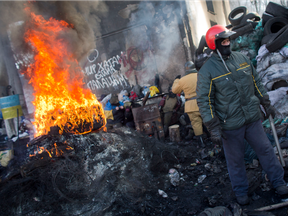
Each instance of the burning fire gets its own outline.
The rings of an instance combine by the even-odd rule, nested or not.
[[[30,15],[31,19],[27,26],[29,26],[25,33],[25,41],[32,46],[34,53],[34,62],[28,66],[27,70],[23,73],[29,78],[29,83],[33,85],[35,98],[33,102],[35,109],[35,122],[33,122],[37,132],[36,136],[46,134],[50,131],[50,127],[58,126],[60,135],[64,132],[76,134],[82,134],[90,132],[93,128],[94,121],[99,122],[103,121],[103,125],[100,129],[105,129],[106,120],[102,106],[98,101],[95,95],[88,89],[84,89],[83,74],[82,70],[77,61],[69,50],[67,42],[64,37],[67,32],[74,27],[63,21],[59,21],[53,18],[46,20],[41,15],[36,15],[27,8],[25,9]]]
[[[51,159],[54,155],[54,157],[58,157],[62,155],[63,155],[63,150],[62,152],[63,147],[62,145],[62,149],[59,149],[59,148],[56,143],[54,143],[54,147],[52,147],[50,151],[46,149],[44,148],[46,147],[42,147],[36,146],[37,148],[38,149],[34,150],[34,153],[29,155],[29,157],[34,157],[34,156],[42,154],[44,152],[48,153],[48,155]],[[62,143],[66,145],[65,150],[68,150],[69,151],[74,149],[70,146],[69,146],[67,142]]]

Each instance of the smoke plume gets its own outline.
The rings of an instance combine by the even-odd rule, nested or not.
[[[133,41],[134,45],[142,47],[145,39],[149,41],[152,45],[152,50],[150,51],[154,54],[149,56],[153,58],[151,59],[147,65],[147,72],[151,73],[150,76],[141,77],[142,81],[146,77],[146,82],[149,82],[149,78],[154,77],[152,74],[159,73],[160,75],[165,73],[168,67],[174,64],[173,61],[177,55],[175,52],[181,43],[182,43],[178,26],[178,23],[182,21],[178,19],[181,9],[178,3],[172,2],[148,2],[142,1],[138,6],[138,10],[132,13],[130,17],[130,25],[137,23],[142,23],[146,28],[133,28],[131,34],[131,38],[137,38],[137,42]]]
[[[69,42],[71,51],[79,61],[80,59],[85,57],[88,52],[96,47],[96,42],[95,38],[100,34],[100,23],[102,18],[106,16],[108,10],[105,2],[92,1],[83,3],[84,2],[70,1],[72,2],[64,1],[51,1],[45,2],[41,1],[37,2],[15,1],[7,2],[9,1],[0,2],[0,10],[1,14],[0,23],[0,36],[5,36],[9,31],[14,51],[26,53],[28,51],[27,44],[24,43],[25,24],[29,17],[23,9],[28,6],[33,13],[42,15],[46,19],[52,17],[58,20],[63,20],[73,25],[73,26],[67,34],[62,36]],[[15,26],[19,26],[16,29]]]

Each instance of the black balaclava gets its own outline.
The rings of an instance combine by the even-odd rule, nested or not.
[[[229,56],[231,54],[230,45],[230,44],[227,46],[225,46],[221,45],[221,42],[227,38],[220,38],[222,39],[217,39],[216,42],[216,49],[218,49],[222,56]]]

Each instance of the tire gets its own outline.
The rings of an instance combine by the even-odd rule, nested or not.
[[[250,21],[251,23],[251,21],[253,22],[260,21],[261,19],[259,15],[257,14],[259,13],[249,13],[243,17],[240,24],[246,23]]]
[[[283,87],[288,87],[288,84],[286,80],[280,80],[276,82],[272,85],[271,91],[272,90],[273,90]]]
[[[233,26],[236,26],[240,24],[242,19],[247,13],[247,8],[243,6],[239,6],[241,7],[238,7],[232,10],[228,16],[228,18],[230,22]],[[240,17],[235,17],[239,14],[241,14]]]
[[[288,8],[276,3],[270,1],[266,7],[265,12],[266,12],[274,16],[275,17],[282,17],[288,19]]]
[[[208,49],[205,49],[203,53],[205,53],[209,56],[213,50],[210,49],[210,48],[206,48]]]
[[[198,47],[196,51],[196,54],[199,55],[202,53],[203,53],[204,46],[205,47],[207,47],[206,38],[205,40],[205,35],[202,35],[202,36],[199,43]]]
[[[269,34],[263,37],[261,41],[261,46],[264,44],[266,44],[270,41],[273,36],[274,38],[275,33],[270,33],[272,34]]]
[[[264,12],[262,15],[262,27],[264,27],[266,22],[270,19],[273,18],[274,18],[274,16],[268,13]]]
[[[269,19],[266,23],[264,29],[264,36],[272,33],[276,33],[288,24],[288,20],[284,18],[280,17],[276,17]]]
[[[288,24],[287,26],[283,28],[275,34],[273,36],[268,42],[266,45],[267,50],[271,53],[272,52],[274,52],[282,48],[288,41]]]
[[[245,21],[247,22],[243,22],[243,23],[232,28],[232,31],[237,31],[237,29],[241,28],[247,25],[248,24],[252,24],[254,30],[255,28],[258,24],[258,22]]]
[[[226,29],[231,29],[233,26],[234,25],[230,24],[224,27],[228,28]]]
[[[240,28],[235,30],[236,33],[232,35],[231,35],[230,39],[232,40],[235,39],[240,36],[245,34],[246,33],[250,32],[254,30],[252,23],[249,23],[244,26]]]
[[[244,23],[240,24],[236,26],[235,25],[232,29],[232,31],[236,31],[236,30],[245,26],[246,24],[247,26],[247,23]]]
[[[258,24],[258,22],[251,22],[253,27],[254,30]]]

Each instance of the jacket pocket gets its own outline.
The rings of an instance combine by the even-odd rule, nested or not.
[[[230,89],[231,86],[233,82],[230,76],[228,76],[228,74],[224,76],[220,76],[213,79],[213,83],[216,90],[217,91],[222,93],[220,94],[225,94],[226,89]]]
[[[245,67],[239,68],[236,70],[238,74],[241,78],[245,78],[250,77],[252,78],[252,70],[250,65],[247,65],[250,67]]]

